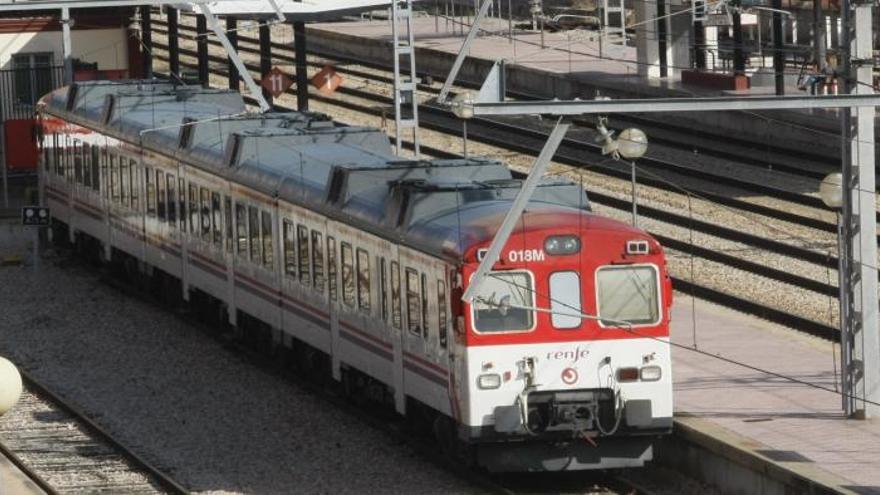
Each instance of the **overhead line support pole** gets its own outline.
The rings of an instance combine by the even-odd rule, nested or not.
[[[152,51],[153,47],[152,40],[151,9],[149,5],[140,6],[141,28],[141,38],[143,58],[142,59],[142,73],[144,78],[149,79],[153,78],[153,62]]]
[[[261,19],[258,31],[259,35],[259,53],[260,77],[263,78],[268,75],[272,68],[271,37],[270,27],[266,21]],[[273,99],[271,92],[264,87],[262,91],[263,96],[271,107]]]
[[[492,0],[484,0],[474,19],[469,32],[461,47],[459,52],[445,81],[438,96],[437,101],[443,103],[447,100],[449,92],[468,53],[470,46],[480,29],[480,24],[487,12]]]
[[[773,60],[775,87],[775,93],[780,96],[785,94],[785,83],[784,76],[786,60],[786,55],[784,48],[782,10],[782,0],[772,0],[771,5],[773,9],[772,18],[773,45],[774,49],[773,54]],[[822,0],[813,0],[817,2]]]
[[[306,42],[305,23],[302,21],[293,21],[294,41],[295,70],[297,106],[298,111],[308,111],[309,107],[308,81],[307,48]]]
[[[238,48],[237,18],[231,15],[226,17],[226,28],[230,46],[233,51],[237,52]],[[231,55],[228,59],[228,85],[230,89],[236,90],[240,90],[240,75]]]
[[[70,9],[64,6],[61,10],[62,10],[61,22],[62,26],[62,43],[63,65],[63,77],[65,85],[70,85],[73,81],[72,46],[71,39],[71,25],[72,21],[70,17]]]
[[[172,7],[167,7],[168,42],[169,68],[173,78],[180,78],[179,26],[179,13],[177,9]]]

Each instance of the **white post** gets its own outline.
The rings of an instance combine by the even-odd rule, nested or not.
[[[62,18],[61,22],[62,26],[62,43],[63,65],[63,74],[64,84],[68,85],[72,84],[73,80],[72,51],[71,34],[70,32],[72,21],[70,17],[69,7],[62,7]]]

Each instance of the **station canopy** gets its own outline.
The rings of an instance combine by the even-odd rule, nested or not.
[[[391,1],[387,0],[304,0],[300,1],[286,0],[276,0],[276,4],[289,20],[308,21],[317,21],[337,18],[343,15],[351,15],[376,9],[383,9],[391,6]],[[208,2],[214,15],[252,16],[274,15],[275,11],[268,0],[224,0],[216,2]],[[198,10],[195,6],[191,4],[180,5],[182,10]]]

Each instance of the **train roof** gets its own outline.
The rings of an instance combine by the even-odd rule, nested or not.
[[[426,160],[405,160],[394,155],[387,135],[380,129],[336,124],[326,115],[310,112],[296,112],[259,114],[247,112],[242,96],[235,91],[179,85],[160,81],[99,81],[78,83],[56,90],[43,98],[41,107],[46,113],[173,158],[277,198],[312,209],[437,256],[459,259],[472,244],[490,240],[521,185],[502,162],[481,158]],[[548,178],[543,180],[529,203],[528,215],[575,213],[580,217],[590,206],[582,187],[566,180]]]

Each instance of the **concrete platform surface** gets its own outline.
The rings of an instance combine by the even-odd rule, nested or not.
[[[0,492],[4,495],[44,495],[46,492],[41,489],[15,465],[4,456],[0,454]]]
[[[672,341],[678,346],[673,347],[675,411],[682,425],[692,425],[725,443],[745,449],[768,463],[797,473],[820,484],[844,492],[863,494],[880,492],[880,420],[850,420],[843,416],[840,395],[833,392],[839,381],[839,348],[830,342],[810,336],[684,295],[679,295],[673,307]],[[758,371],[765,370],[832,391],[816,388]],[[732,364],[731,360],[754,368]]]

